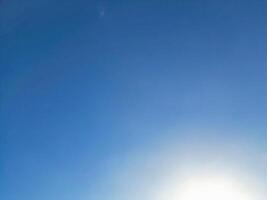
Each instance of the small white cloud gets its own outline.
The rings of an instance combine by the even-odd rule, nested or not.
[[[105,7],[104,9],[103,7],[99,9],[99,17],[104,17],[106,13]]]

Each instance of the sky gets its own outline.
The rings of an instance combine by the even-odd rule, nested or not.
[[[171,187],[171,183],[180,181],[185,174],[221,173],[238,178],[257,191],[253,200],[263,200],[267,190],[267,78],[267,23],[267,2],[260,0],[251,1],[247,0],[137,0],[133,1],[127,0],[88,0],[26,0],[2,0],[0,4],[1,82],[1,110],[0,114],[1,128],[0,132],[1,164],[0,199],[8,200],[160,200],[158,192]]]

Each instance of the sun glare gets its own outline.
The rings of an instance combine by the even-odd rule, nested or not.
[[[246,190],[236,183],[223,177],[205,177],[203,178],[195,178],[185,181],[185,182],[181,187],[178,193],[178,195],[177,199],[182,200],[251,200]]]

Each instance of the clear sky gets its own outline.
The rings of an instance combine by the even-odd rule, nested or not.
[[[0,199],[6,200],[155,200],[156,192],[174,180],[166,181],[175,174],[197,173],[195,171],[212,171],[231,174],[245,180],[258,190],[259,197],[254,200],[262,200],[266,197],[267,171],[267,1],[261,0],[128,0],[121,1],[117,0],[102,1],[96,0],[2,0],[0,4],[1,20],[0,34],[1,52],[1,143],[1,164]]]

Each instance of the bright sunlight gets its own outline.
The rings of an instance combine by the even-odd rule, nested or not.
[[[246,190],[239,184],[232,180],[228,179],[224,177],[202,177],[200,178],[193,178],[189,180],[185,181],[185,182],[181,187],[178,193],[178,195],[177,199],[182,200],[237,200],[252,200],[249,195],[247,190]]]

